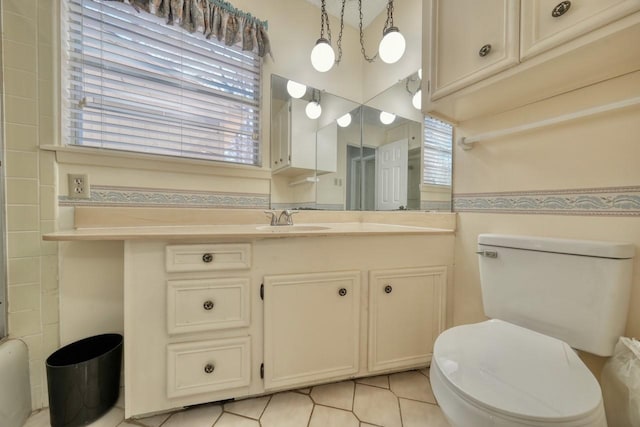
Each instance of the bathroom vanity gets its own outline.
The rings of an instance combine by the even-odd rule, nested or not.
[[[124,240],[124,258],[125,416],[133,417],[201,403],[256,395],[343,379],[426,366],[430,361],[434,340],[445,327],[447,283],[453,260],[453,229],[364,222],[361,213],[359,222],[348,222],[355,214],[341,222],[277,227],[254,223],[210,226],[188,226],[83,228],[44,236],[49,240]]]

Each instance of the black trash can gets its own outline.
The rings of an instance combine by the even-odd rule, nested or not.
[[[104,334],[83,339],[67,345],[59,349],[49,356],[46,361],[47,378],[50,412],[51,427],[79,427],[90,423],[106,413],[117,401],[119,394],[123,336],[119,334]]]

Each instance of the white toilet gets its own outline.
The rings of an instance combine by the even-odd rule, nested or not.
[[[577,349],[602,356],[612,356],[617,339],[624,332],[630,294],[634,246],[630,244],[503,235],[483,234],[478,237],[480,274],[485,314],[493,319],[479,323],[454,327],[444,332],[436,339],[430,370],[430,377],[434,394],[442,410],[452,427],[499,427],[540,426],[567,427],[607,427],[599,383],[573,350]]]

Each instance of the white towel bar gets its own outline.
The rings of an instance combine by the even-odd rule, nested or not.
[[[626,100],[599,106],[555,117],[528,124],[505,129],[497,131],[489,132],[470,137],[464,137],[460,138],[458,143],[464,150],[468,150],[472,149],[475,143],[479,141],[490,139],[523,132],[549,126],[574,120],[594,115],[638,105],[640,105],[640,97],[634,97]]]

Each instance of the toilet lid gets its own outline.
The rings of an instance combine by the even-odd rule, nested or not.
[[[436,340],[434,351],[434,360],[446,379],[460,395],[465,396],[483,407],[520,418],[547,421],[580,418],[597,409],[601,401],[601,390],[595,378],[573,350],[563,341],[499,320],[491,320],[480,323],[460,326],[444,331]]]

